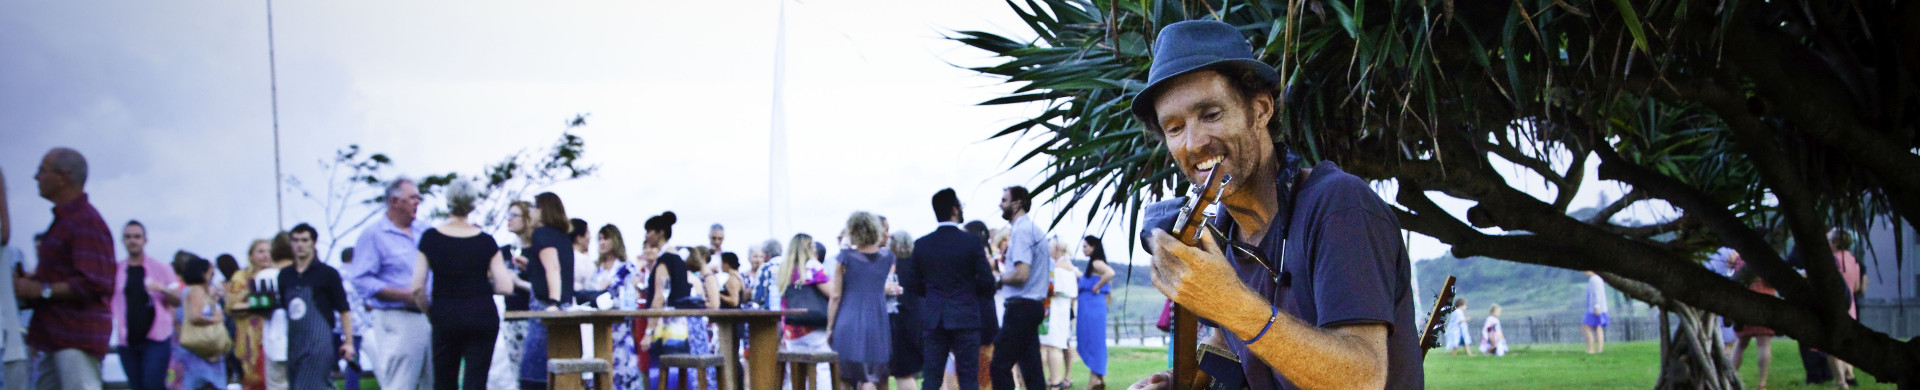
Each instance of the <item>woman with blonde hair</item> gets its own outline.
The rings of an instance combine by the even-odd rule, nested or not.
[[[240,385],[247,390],[266,390],[265,371],[268,363],[263,348],[263,334],[270,312],[255,307],[249,299],[253,294],[253,282],[257,274],[265,270],[277,268],[270,257],[270,241],[266,239],[256,239],[250,244],[247,252],[248,266],[236,272],[227,282],[226,305],[228,317],[233,320],[234,340],[233,353],[240,364]]]
[[[873,214],[857,210],[847,220],[847,241],[851,248],[838,253],[836,277],[827,282],[823,290],[835,292],[829,295],[828,326],[837,337],[831,337],[832,348],[840,358],[841,378],[863,390],[874,390],[890,376],[888,366],[891,350],[891,325],[886,316],[886,280],[896,260],[892,252],[880,247],[884,233],[878,220]]]
[[[1073,266],[1067,245],[1056,237],[1051,239],[1050,254],[1054,268],[1051,273],[1051,291],[1046,311],[1047,316],[1042,324],[1040,338],[1043,362],[1050,388],[1062,389],[1071,388],[1072,384],[1068,372],[1071,362],[1074,325],[1072,316],[1078,294],[1077,282],[1081,272]]]
[[[521,366],[524,355],[525,341],[531,320],[503,320],[496,339],[492,364],[488,379],[490,389],[518,388],[520,374],[516,368]],[[503,257],[526,260],[523,254],[515,251],[532,245],[534,231],[537,226],[533,218],[531,201],[517,200],[509,203],[507,218],[507,229],[518,241],[518,247],[510,244],[502,246],[500,251]],[[504,299],[504,309],[510,311],[530,311],[532,283],[524,278],[528,267],[524,264],[513,264],[514,278],[514,291]]]
[[[839,292],[827,289],[829,278],[824,261],[817,254],[815,240],[808,234],[798,233],[789,240],[786,257],[780,266],[780,273],[775,285],[784,300],[793,300],[800,289],[812,289],[829,301]],[[790,317],[783,321],[784,337],[781,350],[793,352],[827,352],[832,350],[829,344],[829,329],[822,324],[818,325],[796,323],[794,318]],[[810,379],[822,384],[820,388],[826,388],[829,381],[825,365],[820,365]],[[778,302],[785,309],[796,310],[801,308],[791,306],[784,302]]]

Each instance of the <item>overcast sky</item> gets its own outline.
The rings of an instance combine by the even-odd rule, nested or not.
[[[586,140],[587,160],[602,166],[596,176],[550,188],[564,198],[570,213],[594,224],[617,223],[633,238],[644,218],[669,209],[680,215],[674,245],[702,245],[708,224],[727,224],[731,251],[778,234],[768,224],[768,158],[778,0],[708,2],[280,2],[274,8],[282,171],[310,183],[320,182],[317,162],[349,143],[394,157],[397,173],[415,176],[453,171],[471,174],[511,152],[550,144],[575,114],[589,114],[588,126],[574,131]],[[115,229],[131,218],[149,226],[149,253],[242,254],[248,241],[276,231],[274,161],[265,3],[258,2],[11,2],[0,3],[0,124],[0,171],[5,172],[16,240],[25,241],[50,223],[50,203],[37,197],[31,175],[47,149],[64,145],[83,151],[92,167],[87,188],[93,203]],[[1040,106],[974,106],[1014,88],[963,68],[996,60],[943,37],[957,30],[986,30],[1024,39],[1026,28],[1002,2],[896,1],[810,1],[788,4],[787,114],[794,229],[830,240],[853,209],[889,215],[894,227],[919,235],[934,228],[928,197],[944,186],[959,191],[969,217],[1002,227],[997,204],[1002,186],[1036,183],[1041,163],[1007,169],[1022,147],[1011,140],[984,140],[998,130],[1040,110]],[[1071,218],[1052,234],[1069,238],[1110,229],[1109,251],[1123,251],[1119,226],[1086,228],[1081,218]],[[287,224],[320,220],[321,208],[291,192],[284,201]],[[1414,259],[1439,256],[1446,246],[1409,234]],[[1580,197],[1588,204],[1618,193],[1617,186],[1589,185]],[[1537,179],[1514,178],[1543,197],[1552,195]],[[1060,210],[1040,204],[1035,212],[1043,223]],[[1469,203],[1441,202],[1458,216]]]

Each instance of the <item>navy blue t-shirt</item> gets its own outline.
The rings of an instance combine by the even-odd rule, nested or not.
[[[574,296],[575,286],[572,285],[573,275],[573,255],[572,240],[566,233],[551,227],[543,226],[535,229],[530,246],[522,252],[528,261],[524,276],[529,281],[533,297],[544,301],[551,299],[549,288],[547,284],[547,272],[558,272],[561,285],[561,300],[569,300]],[[547,270],[539,258],[539,252],[549,248],[555,249],[558,255],[558,270]]]
[[[301,315],[320,315],[330,328],[337,327],[337,313],[350,312],[344,288],[343,280],[337,270],[326,264],[317,260],[311,262],[305,272],[298,272],[296,266],[283,267],[278,274],[277,283],[280,288],[281,302],[292,302],[296,286],[307,287],[311,292],[311,300]],[[291,318],[295,313],[289,312]]]
[[[1387,389],[1415,389],[1424,387],[1423,362],[1418,346],[1419,326],[1411,290],[1410,265],[1397,219],[1390,208],[1359,177],[1343,172],[1331,162],[1321,162],[1302,183],[1289,200],[1281,190],[1280,209],[1257,247],[1252,248],[1283,271],[1277,279],[1267,266],[1235,255],[1234,250],[1223,250],[1245,285],[1278,305],[1280,311],[1320,328],[1374,323],[1389,324]],[[1297,389],[1250,352],[1242,340],[1252,336],[1227,333],[1226,344],[1240,357],[1248,377],[1246,385],[1252,390]],[[1149,228],[1168,228],[1177,207],[1149,207]],[[1229,237],[1236,237],[1234,221],[1223,211],[1213,224]],[[1293,180],[1291,169],[1278,178],[1284,190]]]

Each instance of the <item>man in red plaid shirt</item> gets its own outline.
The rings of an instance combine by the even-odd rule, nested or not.
[[[38,247],[39,265],[34,275],[13,281],[17,296],[36,310],[28,329],[27,345],[45,357],[34,369],[39,381],[36,388],[97,389],[102,388],[100,362],[108,350],[108,340],[112,325],[109,306],[115,274],[115,265],[112,233],[97,211],[89,202],[83,188],[87,175],[87,163],[79,152],[66,148],[55,148],[45,156],[35,176],[41,197],[54,202],[54,220]]]

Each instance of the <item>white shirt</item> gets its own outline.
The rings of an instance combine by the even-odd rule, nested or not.
[[[19,310],[13,302],[18,302],[14,290],[12,272],[16,265],[25,261],[25,255],[20,248],[13,246],[0,247],[0,266],[9,274],[4,278],[0,278],[0,362],[13,362],[26,360],[27,352],[22,333],[24,329]],[[27,378],[18,378],[23,381]]]

